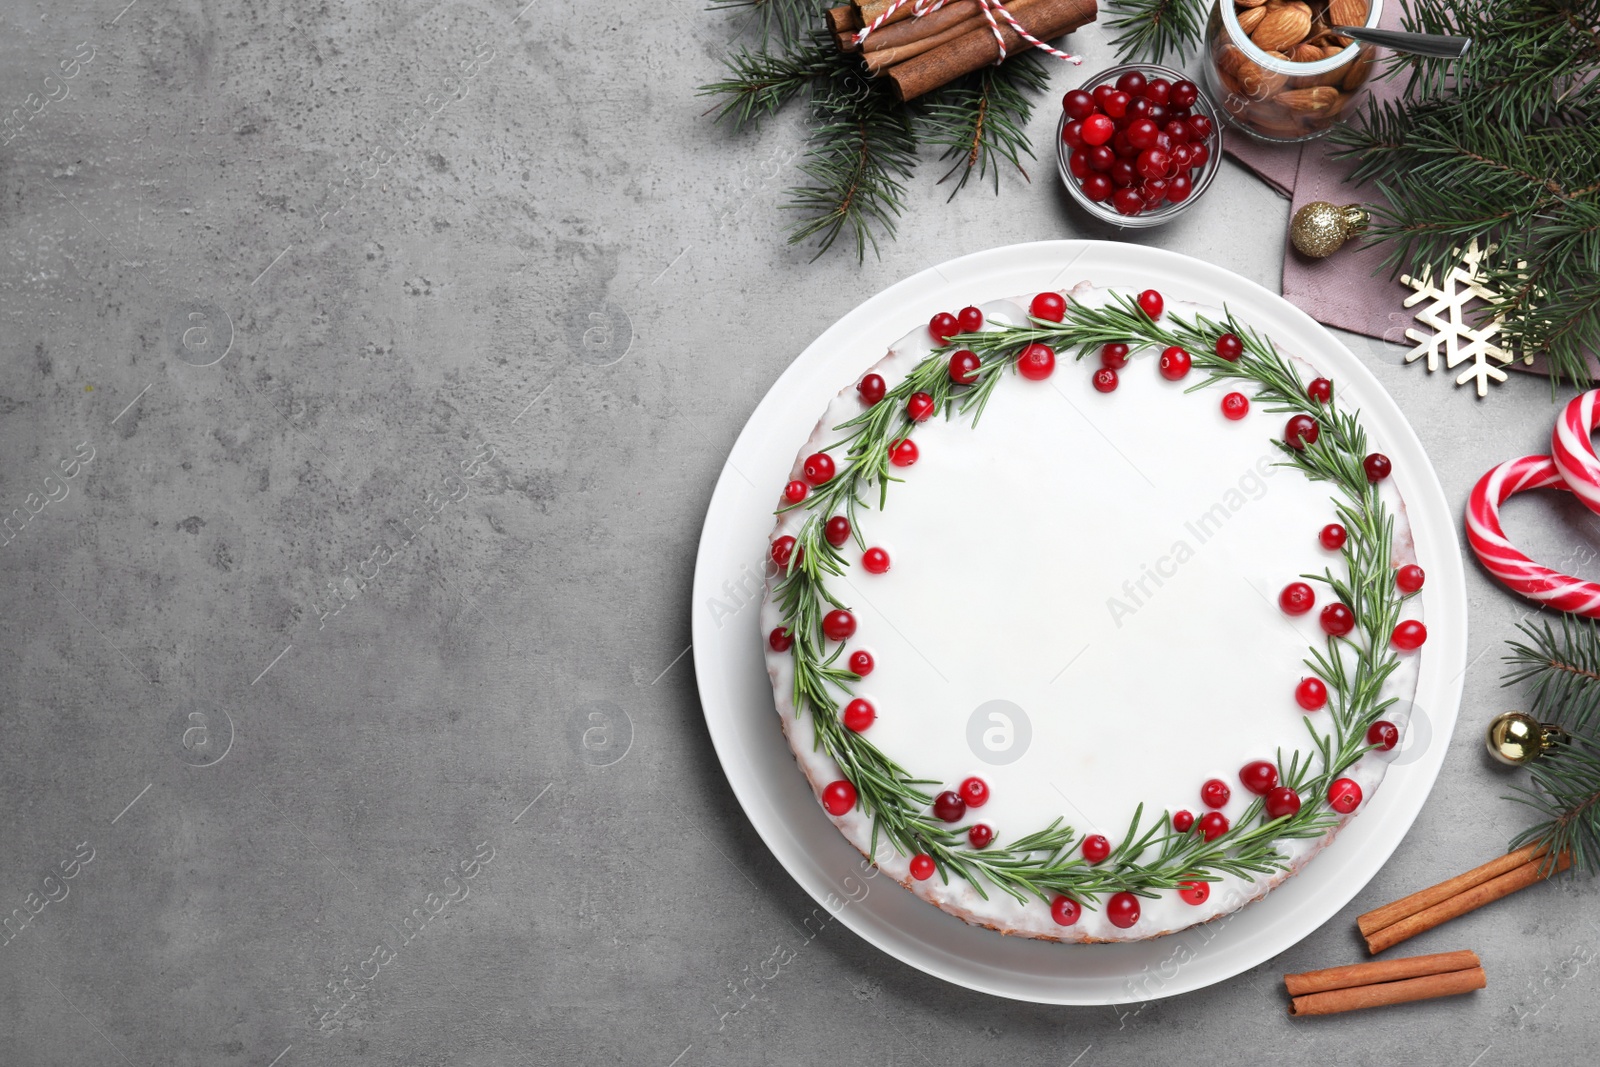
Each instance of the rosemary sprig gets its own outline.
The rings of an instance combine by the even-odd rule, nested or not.
[[[958,337],[922,361],[879,402],[837,428],[846,435],[827,449],[839,452],[836,476],[794,507],[806,510],[795,553],[774,594],[793,642],[795,713],[811,712],[815,745],[833,758],[857,790],[858,805],[873,818],[872,854],[883,837],[902,854],[921,852],[933,858],[942,878],[961,877],[986,898],[986,884],[1022,901],[1067,895],[1090,907],[1111,891],[1148,896],[1186,881],[1261,874],[1284,868],[1276,841],[1319,836],[1340,820],[1324,799],[1331,783],[1369,749],[1365,732],[1393,702],[1378,699],[1398,660],[1387,644],[1402,605],[1389,562],[1394,522],[1361,465],[1368,445],[1356,415],[1335,404],[1307,401],[1297,373],[1270,341],[1225,311],[1224,322],[1173,315],[1155,323],[1125,294],[1115,293],[1103,308],[1070,303],[1064,321],[1003,325]],[[953,828],[931,816],[930,781],[913,777],[863,736],[845,729],[837,713],[858,677],[836,663],[843,646],[828,651],[820,622],[830,607],[846,607],[826,588],[826,579],[845,573],[845,557],[821,535],[824,517],[845,512],[858,544],[864,546],[858,511],[865,492],[876,485],[880,510],[888,497],[891,443],[915,432],[904,403],[916,391],[933,397],[935,411],[977,422],[987,401],[1024,346],[1036,342],[1083,355],[1113,341],[1140,347],[1184,346],[1205,378],[1193,388],[1231,379],[1255,384],[1256,402],[1270,411],[1312,411],[1322,429],[1317,441],[1300,450],[1279,443],[1283,463],[1335,488],[1337,512],[1348,531],[1343,578],[1330,571],[1306,577],[1326,584],[1355,614],[1357,630],[1311,650],[1306,664],[1330,686],[1329,731],[1322,733],[1306,718],[1317,763],[1297,752],[1277,762],[1281,781],[1303,795],[1296,814],[1268,820],[1258,798],[1230,830],[1208,842],[1197,832],[1174,832],[1168,813],[1147,822],[1141,805],[1113,854],[1101,865],[1089,865],[1075,848],[1082,838],[1059,819],[1043,829],[978,851],[964,845],[964,828]],[[946,372],[949,352],[969,348],[980,361],[972,384],[955,384]],[[1240,337],[1245,353],[1235,362],[1214,355],[1216,339],[1225,332]]]

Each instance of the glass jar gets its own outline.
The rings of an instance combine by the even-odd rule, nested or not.
[[[1208,91],[1230,123],[1259,140],[1283,143],[1303,142],[1321,135],[1348,112],[1373,69],[1375,47],[1333,34],[1330,25],[1376,26],[1382,13],[1382,0],[1217,0],[1206,28],[1204,78]]]

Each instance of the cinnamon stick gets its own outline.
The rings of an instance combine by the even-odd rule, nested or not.
[[[1470,969],[1481,966],[1481,962],[1473,951],[1459,951],[1399,959],[1368,962],[1284,976],[1286,991],[1293,997]]]
[[[979,28],[890,68],[887,74],[901,99],[908,101],[995,61],[999,56],[999,46],[989,27],[985,24]],[[1095,20],[1097,13],[1096,0],[1039,0],[1020,14],[1013,9],[1013,14],[1028,33],[1039,40],[1050,40]],[[1030,47],[1006,24],[1001,30],[1007,54],[1013,55]]]
[[[1463,970],[1435,974],[1398,981],[1385,982],[1310,994],[1293,998],[1288,1013],[1293,1016],[1327,1015],[1349,1011],[1462,994],[1486,987],[1486,974],[1481,965]]]
[[[936,11],[922,17],[885,25],[872,33],[861,47],[867,52],[900,46],[938,34],[957,24],[982,15],[979,0],[955,0]]]
[[[1364,937],[1370,954],[1376,954],[1454,918],[1483,906],[1544,879],[1551,873],[1567,870],[1571,862],[1570,854],[1562,853],[1548,872],[1545,857],[1535,858],[1503,874],[1480,883]]]
[[[862,26],[869,26],[894,4],[894,0],[856,0],[855,5]],[[907,0],[884,22],[885,27],[912,17],[915,6],[913,0]]]
[[[940,33],[895,47],[889,47],[873,50],[871,46],[876,38],[876,34],[869,38],[864,47],[864,61],[869,72],[875,75],[898,63],[909,59],[957,39],[967,33],[982,27],[984,23],[980,16],[960,22]],[[1019,6],[1025,0],[1011,0],[1010,6]]]
[[[1359,916],[1357,922],[1360,933],[1367,936],[1469,889],[1522,866],[1533,859],[1542,857],[1543,853],[1536,845],[1529,845],[1499,857],[1470,871]]]
[[[861,25],[856,8],[849,4],[845,4],[827,9],[825,16],[829,30],[836,33],[843,31],[859,29]]]

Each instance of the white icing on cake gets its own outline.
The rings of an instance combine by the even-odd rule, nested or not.
[[[852,569],[827,585],[855,613],[858,627],[845,649],[869,649],[876,667],[854,690],[874,704],[878,718],[864,735],[913,775],[952,789],[971,774],[987,781],[992,799],[960,823],[989,823],[1002,845],[1062,817],[1075,829],[1120,842],[1139,802],[1148,820],[1181,808],[1201,816],[1200,785],[1216,776],[1233,790],[1224,812],[1234,824],[1253,798],[1238,781],[1244,763],[1312,749],[1294,693],[1310,650],[1325,644],[1317,614],[1333,595],[1317,582],[1317,610],[1292,619],[1277,607],[1278,591],[1304,573],[1345,572],[1342,556],[1319,545],[1317,531],[1334,520],[1333,487],[1276,464],[1285,415],[1253,409],[1238,423],[1223,418],[1220,398],[1233,388],[1253,396],[1250,385],[1215,385],[1185,394],[1203,374],[1168,383],[1157,373],[1155,350],[1134,350],[1114,393],[1099,394],[1090,382],[1099,360],[1058,353],[1055,374],[1041,383],[1007,372],[974,429],[968,416],[936,417],[916,427],[919,462],[899,469],[880,513],[874,488],[857,515],[867,545],[886,548],[893,565],[885,575],[866,573],[854,540],[842,550]],[[1060,927],[1039,899],[1022,904],[988,884],[986,901],[964,879],[913,881],[906,858],[879,842],[878,865],[916,894],[957,916],[1008,933],[1067,941],[1136,940],[1170,933],[1233,911],[1278,884],[1331,840],[1337,828],[1320,838],[1279,842],[1289,870],[1251,880],[1225,875],[1199,907],[1167,891],[1141,901],[1141,920],[1125,931],[1086,906],[1076,925]],[[791,656],[766,650],[779,715],[799,764],[817,792],[842,775],[829,757],[815,750],[809,712],[794,716]],[[834,428],[864,410],[853,380],[833,400],[794,463],[844,436]],[[1032,737],[1014,763],[985,762],[984,730],[1006,755],[1022,748],[1020,716],[1007,753],[1002,722],[973,714],[997,699],[1022,709]],[[918,326],[873,367],[891,388],[934,349],[925,327]],[[1384,716],[1405,731],[1421,652],[1404,654],[1382,694],[1399,700]],[[1416,561],[1404,509],[1390,478],[1379,487],[1395,523],[1394,566]],[[1397,751],[1364,755],[1346,774],[1362,786],[1364,810]],[[858,809],[832,821],[865,854],[870,846],[871,819]],[[988,322],[1026,323],[1026,298],[982,305]],[[773,537],[798,533],[809,511],[797,508],[780,516]],[[773,576],[761,614],[762,638],[783,620],[772,598]],[[1167,314],[1221,316],[1219,309],[1171,301]],[[1099,306],[1108,294],[1083,284],[1068,299]],[[1425,592],[1406,601],[1401,618],[1422,618]],[[1346,411],[1360,403],[1335,380],[1335,401]],[[1320,733],[1333,729],[1326,710],[1310,714]],[[1295,352],[1304,381],[1317,372]]]

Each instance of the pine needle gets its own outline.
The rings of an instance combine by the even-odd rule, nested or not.
[[[1122,62],[1139,59],[1160,63],[1169,54],[1180,58],[1189,54],[1200,39],[1201,31],[1212,6],[1207,0],[1107,0],[1108,22],[1115,34],[1113,41]]]
[[[980,179],[991,176],[996,194],[1003,163],[1008,163],[1028,179],[1022,156],[1035,157],[1027,129],[1033,110],[1032,95],[1042,92],[1049,84],[1048,75],[1033,53],[1024,52],[997,66],[990,66],[962,78],[941,90],[920,111],[919,137],[923,143],[945,148],[940,159],[954,162],[940,180],[941,184],[960,175],[949,196],[952,200],[976,172]]]
[[[710,0],[709,9],[714,10],[731,10],[746,9],[750,12],[756,33],[763,42],[775,38],[785,44],[798,43],[814,26],[818,17],[830,4],[815,0]]]

